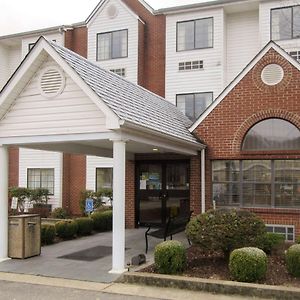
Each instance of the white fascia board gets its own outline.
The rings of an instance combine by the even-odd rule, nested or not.
[[[101,2],[100,2],[93,11],[90,15],[86,20],[87,29],[88,27],[92,25],[95,20],[99,14],[103,11],[105,7],[109,2],[111,0],[105,0]],[[119,1],[120,5],[129,12],[130,15],[135,19],[140,21],[144,24],[145,24],[143,20],[136,14],[124,3],[120,0]]]
[[[300,71],[300,63],[295,60],[292,57],[273,41],[270,41],[254,58],[235,78],[221,93],[214,101],[204,112],[193,124],[189,129],[190,132],[193,132],[205,119],[219,104],[235,87],[246,75],[262,58],[268,51],[272,48],[287,60],[291,64]]]

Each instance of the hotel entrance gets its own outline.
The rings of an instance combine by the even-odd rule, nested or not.
[[[190,209],[189,188],[190,184],[189,183],[189,161],[143,161],[137,162],[137,173],[136,186],[137,194],[136,212],[137,216],[136,220],[138,225],[153,224],[163,224],[169,216],[176,216],[188,214]]]

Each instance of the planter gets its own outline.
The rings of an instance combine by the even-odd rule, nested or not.
[[[34,214],[38,214],[42,217],[40,218],[46,218],[50,215],[52,210],[52,206],[51,204],[37,203],[35,204],[33,204],[33,208],[29,209],[29,212]]]

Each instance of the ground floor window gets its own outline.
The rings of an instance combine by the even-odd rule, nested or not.
[[[50,195],[54,195],[54,169],[52,168],[28,168],[27,171],[27,187],[31,189],[35,189],[40,188],[48,189]]]
[[[292,225],[280,225],[266,224],[266,228],[267,232],[270,232],[283,235],[284,236],[286,241],[294,241],[295,239],[294,230],[294,226]]]
[[[217,206],[231,206],[254,207],[279,207],[283,208],[288,207],[300,207],[300,160],[224,160],[220,161],[212,161],[212,168],[213,198]]]
[[[113,173],[113,169],[111,168],[97,168],[96,171],[96,191],[100,191],[102,189],[112,189],[112,185],[113,179],[112,180]]]

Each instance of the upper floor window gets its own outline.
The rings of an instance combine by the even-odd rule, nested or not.
[[[178,22],[177,25],[177,51],[189,50],[207,48],[213,47],[213,17],[188,21]]]
[[[253,126],[247,133],[243,141],[242,150],[258,151],[279,150],[300,150],[300,131],[296,126],[289,122],[285,120],[274,118],[261,121]]]
[[[289,7],[271,9],[271,40],[284,40],[289,39],[300,38],[300,5]]]
[[[300,50],[295,50],[297,51],[292,51],[288,53],[291,55],[292,59],[293,58],[299,62],[300,62]]]
[[[213,94],[212,92],[208,92],[206,93],[199,93],[185,94],[177,95],[176,104],[180,111],[184,113],[187,117],[193,121],[195,121],[204,111],[212,102],[213,98]]]
[[[33,168],[28,168],[27,171],[27,187],[31,189],[37,189],[39,188],[48,189],[50,195],[54,195],[54,170],[53,168],[49,169]]]
[[[128,55],[128,30],[119,30],[121,31],[117,31],[102,33],[98,33],[97,36],[97,61],[119,58],[127,57]]]

